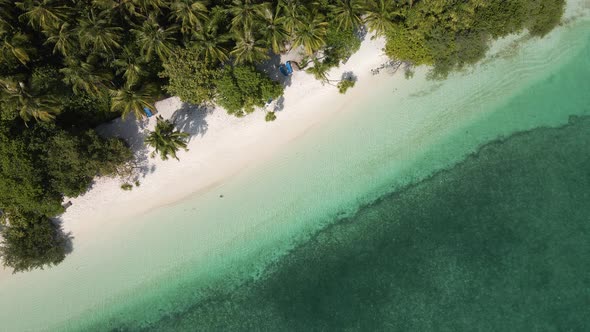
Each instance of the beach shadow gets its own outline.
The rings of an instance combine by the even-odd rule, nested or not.
[[[354,33],[355,35],[361,42],[364,41],[368,33],[368,30],[366,26],[365,25],[361,25],[356,29]]]
[[[63,227],[63,221],[60,216],[59,217],[51,218],[51,222],[55,227],[56,234],[59,239],[61,239],[65,254],[67,255],[73,252],[74,246],[73,248],[73,243],[74,237],[71,232],[64,232]]]
[[[281,54],[269,54],[270,58],[267,60],[257,65],[256,68],[267,75],[272,80],[281,83],[285,87],[291,86],[291,76],[285,76],[280,72],[279,67],[281,64]]]
[[[280,96],[276,101],[276,102],[273,108],[273,112],[278,112],[283,110],[284,108],[284,96]]]
[[[341,80],[347,80],[355,82],[359,79],[358,78],[352,71],[346,71],[342,73]]]
[[[155,165],[150,165],[149,160],[149,156],[150,152],[144,142],[145,138],[148,133],[147,127],[149,120],[147,119],[143,119],[137,120],[133,114],[124,119],[120,118],[115,119],[104,125],[98,127],[97,130],[100,134],[106,137],[113,137],[122,139],[128,146],[134,154],[134,167],[138,172],[138,177],[145,177],[146,175],[155,171]]]
[[[170,119],[175,125],[177,129],[188,134],[192,137],[198,135],[202,136],[208,131],[208,124],[205,117],[213,112],[213,108],[200,105],[194,105],[186,103],[183,103],[182,107],[175,111],[172,115]]]

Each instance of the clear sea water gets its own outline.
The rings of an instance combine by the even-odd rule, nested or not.
[[[0,285],[0,318],[6,330],[187,331],[442,330],[590,330],[590,152],[590,21],[581,17],[564,25],[542,40],[524,40],[495,47],[485,63],[468,72],[456,74],[443,82],[426,82],[422,70],[411,81],[384,83],[350,106],[355,111],[339,112],[338,118],[307,133],[263,166],[251,169],[207,192],[142,216],[140,222],[121,224],[119,233],[97,233],[96,241],[79,246],[60,267],[9,280]]]

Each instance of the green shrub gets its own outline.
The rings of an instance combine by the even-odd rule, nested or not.
[[[348,89],[354,87],[356,81],[348,79],[344,79],[337,84],[338,90],[339,88],[339,93],[344,94],[345,94]]]
[[[125,183],[121,185],[121,189],[127,191],[131,191],[133,189],[133,185],[129,183]]]
[[[273,81],[262,73],[258,71],[252,66],[233,66],[225,69],[222,76],[217,82],[217,102],[231,114],[238,116],[242,116],[254,111],[255,107],[262,107],[270,99],[275,99],[282,95],[283,91],[283,86],[278,83]]]
[[[169,84],[165,88],[168,93],[179,97],[183,101],[194,104],[200,104],[209,102],[214,99],[216,89],[215,82],[220,78],[221,72],[217,67],[212,67],[211,64],[199,57],[197,52],[187,49],[177,48],[163,63],[164,70],[160,73],[161,77],[169,79]]]
[[[435,65],[430,77],[443,79],[450,72],[475,63],[485,56],[492,38],[501,37],[527,29],[533,36],[543,36],[558,25],[564,10],[565,0],[526,0],[482,1],[469,0],[465,1],[424,1],[416,2],[412,5],[404,2],[399,2],[395,5],[399,13],[403,13],[386,32],[386,53],[392,58],[411,62],[416,65]]]
[[[30,213],[20,214],[12,212],[6,214],[9,220],[8,225],[2,231],[3,240],[0,246],[0,258],[2,259],[4,266],[12,268],[14,272],[28,271],[37,268],[41,268],[59,264],[65,257],[68,245],[69,237],[63,233],[60,227],[52,222],[49,218],[41,215]]]

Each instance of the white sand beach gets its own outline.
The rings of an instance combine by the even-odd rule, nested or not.
[[[288,242],[299,234],[320,228],[320,222],[341,212],[343,208],[366,203],[365,196],[380,190],[391,190],[392,181],[424,154],[445,144],[445,156],[432,153],[434,162],[453,162],[470,153],[481,144],[501,135],[539,125],[565,122],[568,118],[558,114],[555,119],[524,117],[509,125],[463,136],[449,144],[449,137],[491,114],[511,96],[552,74],[551,70],[577,53],[579,35],[563,27],[543,40],[523,41],[522,47],[514,52],[509,40],[503,41],[488,62],[469,72],[455,75],[445,82],[428,82],[424,79],[426,68],[418,68],[415,79],[405,80],[402,69],[392,77],[386,69],[376,76],[370,71],[389,61],[382,51],[384,40],[367,37],[359,50],[343,65],[329,73],[328,77],[337,80],[346,72],[353,72],[359,81],[343,96],[336,87],[322,84],[308,73],[296,71],[285,90],[283,105],[274,122],[265,122],[263,110],[238,119],[219,109],[207,111],[193,110],[174,97],[156,103],[157,113],[165,118],[175,118],[179,128],[190,133],[189,151],[178,153],[180,161],[145,158],[150,151],[143,150],[143,134],[155,125],[155,117],[141,124],[130,117],[127,121],[116,120],[100,129],[103,133],[124,137],[141,157],[142,170],[140,186],[124,192],[119,179],[100,178],[85,195],[70,200],[73,204],[61,218],[65,230],[73,235],[73,252],[57,267],[14,275],[0,268],[0,319],[7,330],[76,330],[76,320],[99,320],[118,314],[120,307],[139,307],[150,320],[150,313],[164,314],[198,291],[183,286],[192,282],[205,284],[228,265],[233,273],[241,262],[248,265],[248,274],[260,267],[256,263],[288,249]],[[158,306],[146,307],[150,296],[158,299]],[[262,258],[252,264],[250,257]]]
[[[82,240],[93,226],[93,219],[107,220],[129,218],[158,207],[173,203],[185,197],[223,183],[227,178],[245,169],[264,162],[272,153],[304,133],[310,128],[330,119],[345,106],[374,87],[379,81],[389,76],[384,69],[379,75],[373,75],[371,70],[389,61],[382,51],[384,38],[371,39],[368,35],[359,49],[345,64],[330,71],[328,77],[335,80],[341,79],[343,73],[351,72],[359,79],[354,88],[348,90],[347,94],[341,95],[335,85],[323,84],[308,73],[296,70],[288,79],[283,98],[270,106],[277,108],[277,119],[273,122],[264,121],[265,111],[259,110],[242,118],[227,114],[224,109],[201,109],[184,103],[175,96],[155,103],[158,114],[167,119],[174,119],[180,129],[191,134],[187,152],[181,151],[179,155],[180,161],[172,160],[162,161],[159,157],[151,158],[143,142],[146,131],[155,127],[156,117],[139,122],[131,116],[125,120],[119,118],[98,130],[105,135],[122,137],[129,143],[141,161],[140,186],[128,192],[121,189],[121,179],[99,178],[87,193],[77,198],[69,199],[73,204],[62,217],[64,229],[74,234],[77,242]],[[287,54],[282,57],[282,63],[297,56]]]
[[[73,203],[60,218],[65,232],[70,232],[74,237],[76,246],[91,238],[96,227],[105,228],[105,222],[133,221],[133,217],[165,205],[171,204],[193,194],[202,192],[221,184],[227,179],[245,169],[262,163],[276,151],[303,134],[309,129],[329,119],[356,99],[375,87],[381,79],[391,79],[391,71],[382,68],[377,76],[371,72],[390,61],[383,51],[385,39],[366,36],[359,50],[345,64],[331,70],[327,76],[333,82],[323,83],[304,71],[295,69],[294,73],[287,78],[281,77],[277,68],[270,68],[285,85],[284,95],[265,110],[258,110],[240,119],[219,108],[206,108],[184,103],[176,96],[155,103],[158,116],[176,121],[177,127],[191,135],[187,151],[179,151],[180,162],[173,159],[164,161],[158,156],[150,158],[150,151],[143,142],[146,133],[155,126],[156,116],[138,122],[132,115],[126,119],[118,118],[98,129],[102,135],[121,137],[130,145],[138,160],[141,169],[138,173],[139,186],[128,192],[121,189],[122,178],[97,178],[88,192],[76,198],[67,198],[63,201]],[[357,79],[356,85],[343,96],[335,86],[344,73],[352,73]],[[296,50],[281,56],[281,63],[302,57]],[[277,120],[267,123],[263,116],[271,109],[277,112]],[[11,273],[0,267],[0,280]]]

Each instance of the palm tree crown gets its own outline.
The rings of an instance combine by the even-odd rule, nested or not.
[[[182,33],[188,33],[192,31],[197,31],[203,28],[208,19],[207,13],[208,11],[206,5],[203,1],[183,0],[175,0],[169,5],[170,9],[170,16],[178,22],[180,23],[180,29]]]
[[[332,6],[332,11],[338,24],[338,28],[356,28],[362,25],[363,21],[361,17],[363,6],[362,1],[358,0],[338,0],[335,5]]]
[[[282,16],[281,7],[277,6],[275,10],[268,9],[264,10],[263,15],[264,20],[260,24],[260,31],[263,37],[270,46],[273,52],[277,54],[283,51],[285,42],[289,39],[289,35],[285,26],[285,18]]]
[[[67,15],[67,7],[63,6],[57,6],[50,0],[26,0],[24,1],[16,2],[15,6],[25,12],[20,17],[26,20],[30,26],[36,29],[41,30],[57,29],[66,17]]]
[[[301,21],[294,27],[295,36],[293,40],[293,47],[303,46],[307,54],[310,55],[324,46],[326,42],[325,39],[327,32],[328,23],[324,20],[324,16],[318,13],[314,13],[312,17],[307,22]]]
[[[22,64],[25,65],[31,60],[31,56],[35,53],[36,49],[32,45],[28,36],[20,32],[14,33],[5,33],[1,41],[0,48],[0,60],[10,62],[15,59]]]
[[[113,62],[113,65],[116,69],[117,74],[122,74],[124,79],[130,84],[134,84],[140,80],[140,78],[146,74],[146,72],[143,66],[145,62],[142,62],[140,57],[138,57],[135,49],[127,45]]]
[[[42,94],[34,87],[16,79],[0,79],[0,87],[3,97],[2,99],[7,107],[12,109],[17,112],[22,119],[27,122],[33,119],[46,122],[54,119],[56,114],[61,113],[61,106],[55,97],[46,94]]]
[[[151,154],[152,159],[158,152],[162,160],[166,160],[171,156],[176,159],[179,160],[176,153],[180,149],[188,150],[187,147],[188,134],[175,129],[175,124],[168,120],[164,120],[161,116],[157,116],[157,123],[154,131],[150,132],[145,139],[146,144],[156,149]]]
[[[47,32],[48,36],[45,44],[54,44],[53,52],[54,54],[58,52],[65,57],[69,56],[76,47],[74,31],[70,27],[69,23],[63,23],[59,29],[55,31],[55,33],[49,31]]]
[[[229,53],[234,56],[235,62],[239,64],[246,62],[252,63],[269,58],[268,54],[268,50],[265,42],[261,39],[255,39],[252,33],[245,31],[241,33],[236,35],[236,39],[237,39],[235,48]]]
[[[98,14],[91,10],[87,18],[80,19],[78,31],[80,43],[81,46],[86,49],[92,47],[93,51],[97,53],[102,53],[113,54],[113,50],[121,48],[120,44],[122,28],[110,25],[108,18],[108,12],[104,11]]]
[[[90,95],[97,96],[108,91],[106,84],[112,77],[109,73],[98,69],[91,62],[83,61],[79,59],[70,57],[65,59],[66,67],[59,70],[64,76],[64,82],[72,87],[74,93],[78,94],[84,91]]]
[[[153,85],[148,84],[140,86],[133,85],[128,83],[123,87],[113,92],[111,99],[111,111],[121,111],[123,119],[130,114],[134,114],[137,120],[146,117],[144,110],[145,107],[152,109],[154,109],[152,102],[155,95],[155,89]]]
[[[393,3],[387,0],[369,0],[365,18],[366,23],[369,29],[379,35],[384,35],[387,31],[393,27],[393,22],[392,18],[398,15],[398,11],[394,10]]]
[[[269,8],[268,3],[264,3],[260,4],[255,3],[251,0],[234,0],[231,7],[229,8],[229,12],[233,17],[231,23],[231,27],[234,32],[243,32],[248,33],[252,31],[253,26],[259,17],[262,17],[265,10]]]
[[[141,49],[141,53],[145,60],[149,62],[151,60],[154,53],[163,60],[167,58],[171,53],[175,40],[174,35],[177,31],[177,27],[173,25],[166,28],[159,25],[154,16],[149,16],[147,20],[140,26],[132,30],[135,34],[137,43]]]

